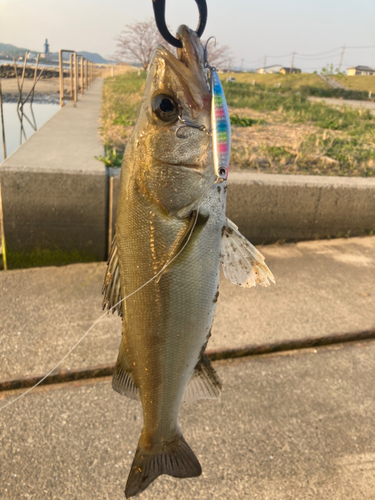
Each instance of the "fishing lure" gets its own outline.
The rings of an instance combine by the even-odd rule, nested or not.
[[[213,144],[213,154],[214,166],[216,177],[216,182],[221,182],[227,179],[230,160],[231,144],[231,130],[229,114],[224,91],[219,77],[215,67],[209,65],[207,58],[207,45],[213,36],[207,42],[204,49],[205,59],[205,67],[211,72],[208,79],[211,93],[211,128],[209,131],[204,125],[200,125],[180,115],[177,118],[184,124],[176,130],[176,136],[180,138],[186,138],[180,132],[181,129],[188,127],[195,128],[211,136]]]
[[[224,92],[221,82],[215,68],[209,66],[206,61],[206,65],[209,69],[211,73],[210,78],[210,83],[212,96],[211,119],[211,125],[213,145],[213,155],[215,172],[218,179],[222,181],[227,179],[230,159],[231,141],[231,131],[229,114]]]

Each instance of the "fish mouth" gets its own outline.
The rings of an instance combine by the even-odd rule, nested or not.
[[[199,87],[201,92],[210,94],[209,84],[206,69],[204,65],[204,48],[197,34],[186,25],[180,25],[175,36],[182,42],[182,48],[177,48],[177,58],[167,49],[161,45],[157,46],[162,53],[164,58],[177,70],[177,74],[184,75],[184,78],[190,81],[194,80],[196,85]]]
[[[191,163],[171,162],[169,159],[168,161],[152,156],[153,159],[160,165],[166,165],[172,167],[177,167],[181,169],[193,170],[198,172],[202,174],[207,167],[207,166],[200,163]]]
[[[205,72],[204,63],[204,50],[201,42],[196,32],[192,30],[186,25],[181,25],[177,31],[176,37],[180,40],[182,44],[182,48],[177,48],[177,55],[179,60],[184,63],[187,68],[195,69],[199,69],[201,72]]]

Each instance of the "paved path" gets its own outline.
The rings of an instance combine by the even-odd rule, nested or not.
[[[343,106],[352,107],[358,109],[367,109],[371,111],[371,113],[375,114],[375,102],[367,101],[355,100],[351,100],[332,98],[308,97],[309,100],[313,102],[323,102],[329,105],[334,106],[338,106],[342,107]]]
[[[374,423],[375,401],[374,368],[375,342],[296,352],[275,356],[250,357],[240,361],[214,363],[224,383],[224,390],[220,401],[203,401],[182,407],[180,422],[186,439],[199,458],[203,469],[202,477],[188,480],[178,480],[163,476],[139,497],[143,500],[228,500],[373,500],[375,488],[375,430]],[[106,379],[82,383],[68,384],[40,389],[1,413],[0,440],[1,479],[0,496],[2,500],[29,499],[119,500],[124,498],[123,491],[140,432],[142,420],[140,404],[115,394]],[[0,405],[9,400],[11,394],[0,393]]]
[[[208,350],[228,350],[245,346],[261,347],[266,345],[311,339],[375,329],[374,285],[375,281],[375,237],[364,237],[261,247],[267,263],[276,277],[277,284],[266,288],[241,289],[222,278],[218,306]],[[101,287],[106,266],[103,262],[56,267],[0,272],[0,349],[2,360],[0,364],[0,381],[45,373],[53,367],[102,313]],[[112,365],[115,361],[121,333],[121,319],[111,314],[102,320],[62,366],[66,369],[80,369],[100,365]]]
[[[348,89],[340,82],[333,78],[332,77],[319,74],[318,76],[325,82],[333,88],[338,88],[346,90]]]
[[[201,401],[181,408],[181,425],[185,436],[202,463],[203,474],[200,478],[180,481],[167,477],[160,478],[140,497],[145,500],[225,499],[280,500],[373,500],[375,488],[375,429],[373,422],[375,407],[375,339],[314,348],[296,349],[281,353],[252,356],[213,362],[224,383],[223,395],[219,401]],[[142,422],[141,405],[113,393],[108,376],[40,387],[0,413],[0,457],[1,471],[0,496],[2,500],[33,499],[117,500],[123,498],[123,490],[134,453]],[[266,289],[240,289],[223,280],[210,349],[230,349],[234,347],[275,345],[292,341],[305,342],[324,337],[339,340],[344,332],[375,331],[374,285],[375,279],[375,236],[342,240],[321,241],[262,247],[262,251],[277,280],[277,285]],[[103,263],[0,272],[0,381],[44,373],[56,363],[101,313],[100,287],[105,268]],[[121,321],[117,316],[106,316],[64,364],[65,369],[95,368],[99,364],[111,366],[115,360],[120,337]],[[4,390],[0,383],[0,407],[22,392]]]
[[[66,105],[35,133],[18,149],[1,164],[2,169],[13,169],[22,168],[52,171],[56,172],[61,171],[67,172],[71,171],[98,172],[104,171],[104,164],[94,159],[95,155],[103,154],[103,145],[98,132],[102,101],[103,78],[97,78],[86,92],[83,97],[79,96],[76,109],[72,101],[68,101]]]

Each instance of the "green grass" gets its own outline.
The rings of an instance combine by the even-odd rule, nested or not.
[[[248,108],[260,111],[277,111],[284,116],[285,120],[297,123],[308,122],[315,123],[318,127],[333,130],[344,130],[357,129],[359,125],[365,128],[368,126],[375,126],[375,117],[367,110],[359,110],[343,107],[339,109],[328,106],[323,103],[311,103],[303,93],[299,92],[279,92],[264,88],[258,88],[246,83],[238,83],[224,82],[223,85],[225,92],[228,105],[238,108]]]
[[[309,73],[293,74],[289,74],[285,75],[281,74],[269,74],[263,75],[255,73],[227,73],[225,74],[220,74],[221,81],[225,82],[226,78],[231,77],[235,78],[237,82],[251,84],[251,86],[255,80],[255,86],[260,85],[268,87],[273,87],[280,84],[280,89],[298,90],[302,87],[330,88],[330,86],[317,75]]]
[[[230,121],[231,125],[242,127],[249,127],[258,124],[262,124],[266,122],[263,120],[259,120],[246,117],[239,117],[238,114],[234,114],[230,116]]]
[[[242,168],[254,168],[269,172],[288,173],[307,173],[319,175],[330,175],[375,176],[375,117],[369,111],[343,107],[338,109],[319,102],[310,102],[307,96],[330,92],[329,87],[315,75],[270,75],[236,74],[237,82],[223,82],[228,104],[236,109],[230,117],[233,128],[233,136],[236,137],[236,127],[245,128],[267,127],[271,125],[296,124],[297,131],[299,124],[309,125],[312,133],[306,136],[306,131],[300,138],[297,133],[285,146],[279,141],[276,145],[269,133],[264,145],[240,142],[232,149],[232,164]],[[123,152],[137,117],[145,81],[145,72],[138,76],[135,71],[114,77],[105,79],[103,95],[102,124],[101,129],[103,140],[106,145],[106,156],[97,158],[108,166],[120,166]],[[240,109],[257,111],[255,116],[241,116]],[[251,78],[256,78],[258,83],[252,86]],[[281,86],[274,87],[279,81],[283,82]]]
[[[105,166],[110,167],[117,167],[117,168],[121,167],[122,162],[123,158],[123,153],[118,151],[117,150],[116,148],[112,148],[108,145],[105,145],[105,156],[99,155],[101,156],[95,156],[94,158],[99,161],[103,162]]]
[[[102,115],[100,131],[103,141],[106,145],[107,155],[100,160],[109,166],[118,166],[120,156],[123,152],[132,129],[136,121],[141,103],[146,74],[143,72],[138,76],[137,72],[128,72],[121,75],[104,79]],[[112,149],[116,150],[115,154]],[[107,157],[111,159],[103,159]],[[114,159],[114,163],[110,162]]]
[[[373,98],[375,97],[375,76],[365,76],[359,75],[355,76],[339,75],[332,75],[332,77],[344,85],[348,89],[350,90],[363,91],[367,93],[372,90]]]
[[[63,250],[59,248],[53,249],[47,249],[39,248],[26,252],[18,252],[8,248],[7,251],[7,259],[8,269],[26,268],[52,266],[60,266],[79,262],[81,263],[94,262],[98,260],[96,256],[83,252],[77,249],[73,249],[69,251]]]

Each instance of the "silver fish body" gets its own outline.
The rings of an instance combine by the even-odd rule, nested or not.
[[[213,158],[213,142],[207,131],[211,125],[211,94],[204,62],[204,51],[197,35],[185,26],[181,26],[177,34],[183,46],[178,52],[178,59],[161,46],[156,49],[147,78],[140,114],[124,154],[115,236],[104,285],[104,306],[117,308],[123,317],[122,338],[112,386],[119,393],[141,401],[143,412],[143,427],[125,491],[127,498],[141,492],[159,475],[166,474],[176,477],[193,477],[202,474],[199,461],[183,437],[178,424],[179,409],[183,401],[193,401],[200,398],[215,398],[220,395],[221,383],[205,352],[213,321],[218,295],[220,262],[226,276],[234,283],[248,287],[259,283],[266,286],[273,278],[261,255],[225,216],[226,194],[226,181],[217,183]]]
[[[177,59],[162,47],[157,48],[148,75],[141,111],[133,134],[127,147],[122,168],[121,191],[116,226],[116,241],[121,283],[121,293],[123,297],[138,289],[167,265],[162,274],[145,286],[123,303],[123,333],[114,383],[114,388],[126,394],[126,384],[130,384],[135,398],[139,395],[142,404],[144,421],[137,451],[127,484],[126,495],[130,496],[141,491],[160,474],[165,473],[178,477],[191,477],[201,474],[200,464],[182,436],[178,423],[178,413],[188,385],[194,376],[200,381],[185,398],[214,397],[220,393],[220,382],[203,351],[210,334],[218,295],[221,234],[225,221],[225,185],[214,185],[215,175],[212,158],[212,143],[210,137],[199,129],[186,128],[182,137],[175,134],[181,125],[179,115],[209,128],[211,109],[210,94],[203,62],[203,49],[196,34],[182,25],[178,34],[184,46]],[[153,108],[160,95],[171,99],[178,105],[178,115],[172,121],[160,119]]]

